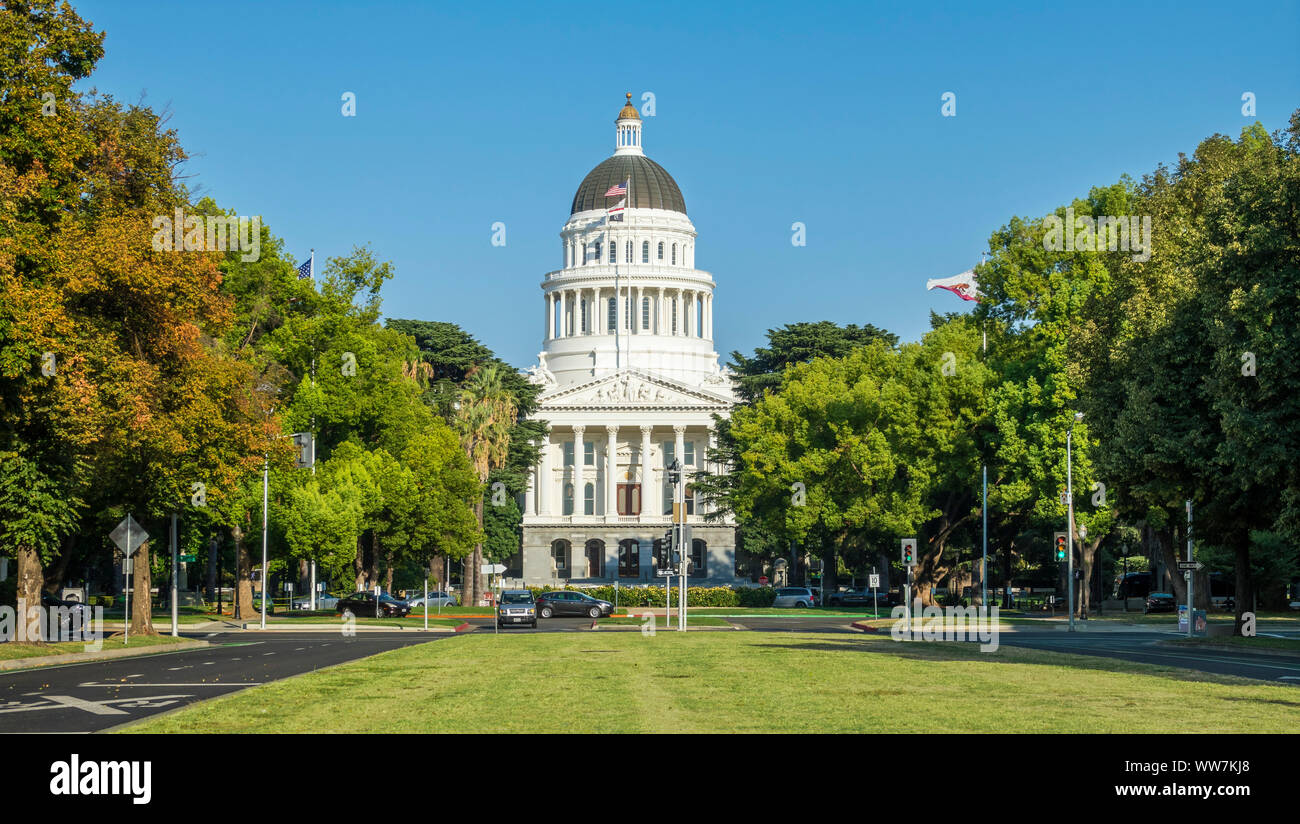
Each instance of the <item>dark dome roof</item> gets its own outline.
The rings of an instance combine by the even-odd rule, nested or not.
[[[604,197],[605,192],[626,180],[631,180],[631,198],[629,208],[663,209],[686,214],[684,200],[677,184],[664,168],[644,155],[629,154],[610,157],[587,174],[574,196],[571,214],[616,205],[617,199]]]

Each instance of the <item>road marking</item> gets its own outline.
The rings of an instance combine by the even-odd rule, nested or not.
[[[95,702],[89,701],[72,696],[52,695],[45,695],[47,700],[63,706],[81,709],[93,714],[106,715],[115,715],[128,714],[123,710],[117,709]]]
[[[191,668],[192,665],[184,665],[186,666],[168,668],[168,671],[177,671],[185,669]]]
[[[8,713],[73,708],[99,715],[130,715],[124,710],[110,706],[114,704],[129,708],[157,708],[167,706],[185,698],[194,697],[187,694],[153,696],[141,698],[123,698],[119,697],[98,701],[88,701],[71,696],[55,695],[44,695],[45,703],[38,703],[22,705],[17,702],[9,702],[0,706],[0,713]]]
[[[268,656],[276,654],[273,652],[268,652],[263,654],[264,656]]]

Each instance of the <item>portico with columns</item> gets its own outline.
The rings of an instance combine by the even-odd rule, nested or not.
[[[707,468],[715,415],[727,416],[735,402],[730,376],[721,368],[713,340],[713,277],[695,266],[696,233],[677,184],[666,171],[643,154],[641,120],[629,99],[616,120],[616,153],[591,171],[580,185],[561,233],[563,267],[543,276],[543,347],[530,378],[544,387],[534,417],[549,424],[525,499],[521,572],[527,584],[609,583],[662,583],[652,571],[671,517],[671,489],[666,485],[665,466],[677,458],[688,477]],[[693,585],[734,581],[735,529],[731,520],[705,522],[705,506],[688,486],[687,520],[692,526]],[[627,191],[605,196],[623,185]],[[625,209],[609,214],[622,201]]]

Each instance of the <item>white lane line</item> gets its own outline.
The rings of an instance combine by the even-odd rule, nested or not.
[[[89,688],[150,687],[154,688],[177,687],[221,687],[255,685],[263,682],[208,682],[186,683],[155,684],[137,683],[125,684],[92,682],[78,684],[78,688]]]
[[[276,654],[273,652],[268,652],[263,654],[264,656],[268,656]]]

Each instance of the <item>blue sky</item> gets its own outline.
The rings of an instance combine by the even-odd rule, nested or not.
[[[518,367],[533,363],[542,335],[541,275],[561,266],[559,234],[582,176],[613,151],[613,121],[626,92],[655,94],[656,116],[645,118],[644,148],[677,179],[698,232],[697,264],[716,279],[715,336],[720,353],[755,348],[768,328],[796,321],[870,322],[914,340],[928,328],[929,312],[964,308],[956,296],[923,290],[926,278],[955,274],[977,262],[990,232],[1015,215],[1038,216],[1125,173],[1138,177],[1216,132],[1235,136],[1255,118],[1275,131],[1300,104],[1300,3],[1262,3],[1230,8],[1221,3],[956,4],[574,3],[223,2],[218,5],[84,0],[73,4],[106,35],[106,55],[87,87],[168,110],[188,152],[190,183],[241,214],[261,214],[300,260],[314,246],[318,262],[364,243],[397,268],[384,300],[387,316],[455,321]],[[957,117],[941,117],[941,94],[957,94]],[[790,245],[793,222],[807,224],[807,246]],[[507,246],[491,246],[491,224],[506,223]],[[356,94],[357,117],[339,113],[345,90]],[[1241,96],[1255,93],[1257,117],[1243,118]]]

